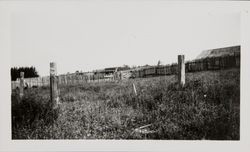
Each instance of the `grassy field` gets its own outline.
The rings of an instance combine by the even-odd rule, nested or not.
[[[175,75],[169,76],[129,80],[120,82],[108,82],[81,84],[69,86],[59,86],[60,90],[60,105],[58,110],[53,110],[49,108],[49,87],[34,88],[25,90],[25,94],[21,104],[17,104],[18,98],[17,91],[12,91],[12,138],[15,139],[166,139],[197,140],[201,139],[214,140],[239,140],[240,136],[240,69],[229,69],[231,70],[188,73],[186,77],[186,86],[180,89],[176,83],[177,79]],[[145,134],[138,129],[139,127],[150,124],[150,126],[146,128],[149,133]],[[133,82],[137,90],[137,97],[133,91]]]

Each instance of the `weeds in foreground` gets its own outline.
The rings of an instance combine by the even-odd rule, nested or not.
[[[49,107],[49,88],[45,87],[27,90],[21,104],[17,104],[18,99],[15,92],[12,93],[12,138],[15,139],[184,139],[189,140],[194,139],[239,140],[240,136],[239,126],[240,124],[240,74],[238,69],[231,69],[231,70],[207,72],[187,73],[187,82],[184,88],[178,88],[175,76],[169,76],[131,80],[116,83],[106,82],[99,83],[81,84],[69,86],[60,86],[60,111],[52,111]],[[149,124],[147,130],[153,132],[146,134],[136,132],[135,129]],[[135,84],[138,94],[136,96],[131,85]]]

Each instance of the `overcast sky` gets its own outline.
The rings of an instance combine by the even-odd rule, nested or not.
[[[155,65],[159,59],[165,64],[176,62],[178,54],[185,54],[186,60],[194,59],[203,50],[236,45],[240,45],[240,16],[239,12],[232,10],[224,4],[221,6],[217,4],[203,3],[180,3],[155,1],[157,2],[146,1],[142,2],[138,1],[121,1],[117,2],[113,1],[83,1],[67,2],[69,1],[37,2],[25,1],[27,2],[17,2],[10,4],[8,10],[10,21],[10,28],[11,66],[35,66],[41,76],[49,74],[49,62],[56,61],[59,74],[70,72],[81,71],[89,71],[109,67],[127,65]]]

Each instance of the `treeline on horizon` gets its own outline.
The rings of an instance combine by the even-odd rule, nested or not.
[[[16,81],[18,77],[19,79],[20,77],[20,72],[24,72],[24,78],[28,78],[39,77],[39,75],[35,67],[31,66],[32,67],[12,67],[11,70],[11,81]]]

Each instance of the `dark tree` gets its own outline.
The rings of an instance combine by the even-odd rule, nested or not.
[[[38,73],[35,68],[36,67],[30,66],[32,67],[15,67],[11,68],[11,79],[12,81],[16,81],[17,78],[20,78],[20,72],[24,72],[24,78],[26,78],[39,77]]]

